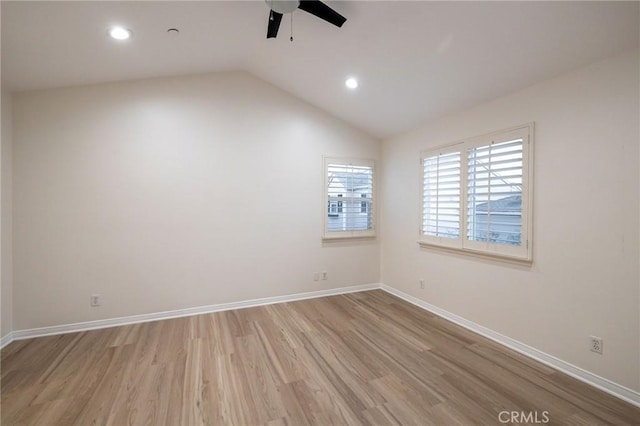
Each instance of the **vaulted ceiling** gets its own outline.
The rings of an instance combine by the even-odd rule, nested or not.
[[[265,39],[269,9],[263,1],[63,2],[2,1],[2,81],[4,90],[19,91],[133,79],[243,69],[379,138],[409,130],[425,121],[463,109],[639,45],[640,2],[392,2],[335,1],[326,3],[349,19],[340,29],[298,10],[293,14],[293,29],[290,15],[284,15],[278,39]],[[107,29],[117,23],[133,30],[132,39],[119,43],[107,37]],[[360,87],[353,92],[344,88],[345,77],[353,75],[359,79]],[[180,36],[172,37],[166,33],[168,28],[179,28]],[[295,41],[288,41],[291,31]]]

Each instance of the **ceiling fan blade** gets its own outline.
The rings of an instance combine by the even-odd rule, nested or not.
[[[325,4],[318,0],[301,0],[300,2],[299,9],[303,10],[324,20],[330,23],[339,27],[343,25],[346,20],[346,18],[341,15],[331,8]]]
[[[271,9],[269,17],[267,34],[267,38],[276,38],[278,31],[283,15],[279,13],[272,10]]]

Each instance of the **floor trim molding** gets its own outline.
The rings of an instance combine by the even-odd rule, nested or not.
[[[0,338],[0,349],[4,348],[6,346],[11,343],[14,339],[13,338],[13,332],[8,332],[7,334],[1,337]]]
[[[511,338],[433,305],[429,303],[387,285],[381,284],[380,288],[385,291],[421,308],[483,336],[524,355],[610,394],[640,408],[640,392],[633,390],[585,370],[525,344],[517,340]]]
[[[131,316],[69,324],[29,329],[15,330],[2,338],[2,347],[16,340],[70,333],[154,321],[238,309],[323,297],[371,290],[380,288],[380,284],[376,283],[301,293],[226,303],[190,308]]]

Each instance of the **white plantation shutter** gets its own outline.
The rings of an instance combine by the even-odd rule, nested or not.
[[[522,199],[523,167],[522,163],[523,155],[523,139],[519,139],[472,148],[468,151],[467,220],[467,238],[470,240],[517,246],[521,245],[522,221]]]
[[[460,151],[446,153],[440,153],[422,158],[423,186],[423,197],[422,234],[429,238],[458,240],[460,236],[460,221],[461,199],[460,189],[461,175],[461,168]]]
[[[420,242],[424,244],[457,248],[463,250],[531,261],[531,227],[532,158],[530,154],[532,139],[533,125],[529,124],[489,135],[478,137],[437,150],[424,152],[421,157],[422,193],[422,217]]]
[[[374,206],[374,165],[372,161],[360,160],[337,159],[327,158],[325,162],[325,215],[324,238],[338,238],[367,237],[375,235],[374,215],[376,210]]]

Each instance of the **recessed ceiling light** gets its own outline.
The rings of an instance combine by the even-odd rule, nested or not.
[[[120,40],[126,40],[130,38],[132,34],[131,30],[126,29],[122,27],[114,27],[109,30],[109,34],[113,39]]]
[[[358,85],[358,81],[355,78],[351,77],[345,81],[345,83],[346,87],[352,90],[357,88],[359,84]]]

